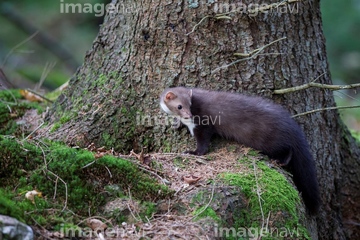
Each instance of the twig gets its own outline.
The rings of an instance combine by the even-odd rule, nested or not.
[[[53,101],[36,92],[28,88],[29,89],[25,89],[28,91],[41,98],[51,103],[53,103]]]
[[[229,20],[233,19],[231,17],[227,16],[226,15],[237,12],[237,10],[232,10],[234,11],[226,12],[228,13],[217,14],[214,16],[207,15],[200,20],[192,29],[192,31],[186,34],[187,36],[194,32],[199,25],[206,19],[209,18],[213,18],[219,20],[224,19]]]
[[[110,176],[111,179],[112,177],[112,176],[111,172],[107,166],[104,167],[107,169],[107,170]]]
[[[57,188],[58,180],[60,178],[56,178],[55,183],[55,187],[53,199],[55,200],[57,192]]]
[[[42,122],[37,128],[30,133],[27,137],[22,140],[23,141],[27,140],[31,135],[35,133],[38,129],[42,127],[42,125],[46,122]]]
[[[316,109],[309,111],[297,114],[292,116],[292,118],[293,118],[306,115],[309,114],[318,112],[323,111],[332,110],[343,109],[360,108],[360,105],[356,105],[354,106],[342,106],[332,107],[328,107],[324,108]]]
[[[38,91],[42,85],[48,75],[54,67],[56,64],[56,62],[52,62],[52,63],[47,62],[44,68],[38,85],[36,85],[35,90],[36,91]]]
[[[279,41],[286,39],[286,37],[284,37],[279,39],[278,39],[263,46],[254,50],[249,53],[234,53],[235,56],[244,57],[251,57],[253,55],[258,55],[259,53],[260,52],[267,47]]]
[[[197,27],[198,26],[206,19],[211,17],[212,16],[208,15],[204,17],[193,27],[191,32],[185,34],[187,35],[187,36],[194,32]]]
[[[35,37],[39,32],[40,31],[35,31],[32,35],[28,37],[24,40],[13,47],[8,53],[5,57],[2,64],[2,67],[4,67],[8,59],[15,50],[21,46]]]
[[[178,156],[191,158],[196,160],[198,159],[207,160],[207,158],[205,157],[194,155],[189,154],[185,153],[156,153],[153,155],[158,156],[162,156],[160,155],[167,156],[173,156],[178,157]]]
[[[64,180],[54,173],[52,171],[48,170],[47,171],[56,177],[61,181],[62,181],[65,186],[65,201],[64,206],[62,210],[63,211],[65,210],[67,206],[68,196],[68,191],[67,184]]]
[[[134,163],[138,165],[138,168],[155,176],[159,178],[164,185],[168,185],[169,183],[169,181],[163,178],[159,175],[158,174],[143,167],[139,164],[138,163]]]
[[[133,212],[128,203],[126,203],[127,206],[131,214],[136,221],[140,222],[140,220],[136,218],[134,214],[133,213]],[[128,188],[129,199],[132,203],[133,202],[130,189]],[[141,217],[140,218],[141,220]]]
[[[257,193],[260,208],[262,217],[262,229],[264,228],[265,220],[265,218],[262,206],[261,199],[262,201],[261,196],[260,188],[259,186],[257,173],[255,160],[253,160],[253,164],[254,174],[256,185],[256,195]]]
[[[161,180],[161,181],[164,185],[168,185],[169,183],[169,181],[163,178],[159,175],[156,173],[145,168],[139,163],[135,161],[131,161],[130,159],[132,158],[131,156],[127,155],[118,154],[117,156],[122,159],[132,163],[133,164],[137,165],[140,170],[144,171],[153,175]],[[94,160],[93,162],[92,162],[88,164],[81,168],[85,168],[89,166],[95,162]]]
[[[54,37],[49,35],[44,32],[39,31],[37,27],[32,24],[31,22],[24,18],[20,12],[11,4],[6,2],[4,3],[0,3],[0,14],[13,23],[21,30],[28,34],[32,34],[36,32],[35,36],[32,37],[37,43],[46,48],[50,51],[56,56],[63,61],[67,68],[75,72],[79,65],[78,61],[74,57],[72,53],[62,46]]]
[[[36,141],[36,144],[38,148],[40,148],[43,154],[43,158],[46,171],[47,170],[48,162],[47,164],[46,156],[45,152],[42,146],[40,146],[40,141]]]
[[[234,61],[229,64],[224,65],[213,70],[211,73],[212,74],[219,71],[219,70],[227,68],[240,62],[243,61],[251,59],[253,59],[260,54],[260,52],[264,50],[266,48],[273,44],[282,40],[286,39],[286,37],[284,37],[279,39],[278,39],[263,46],[254,50],[249,53],[235,53],[236,56],[246,56],[248,57],[244,58]]]
[[[91,162],[82,167],[82,169],[89,167],[91,165],[97,161],[95,160]]]
[[[0,100],[2,102],[5,104],[13,105],[17,105],[18,103],[17,99],[16,98],[13,93],[9,90],[5,88],[3,89],[8,92],[10,94],[14,101],[14,103],[12,102],[8,102],[1,99]],[[1,68],[0,70],[0,74],[2,72]],[[11,113],[11,110],[9,106],[8,107],[10,110]]]
[[[0,66],[0,89],[7,89],[11,88],[9,89],[15,88],[14,84],[10,82],[7,78],[6,74],[4,72]]]
[[[312,82],[307,83],[302,85],[289,88],[274,90],[273,93],[276,94],[282,94],[289,93],[301,90],[307,89],[311,87],[315,87],[325,89],[333,90],[338,90],[351,89],[355,88],[360,87],[360,83],[345,85],[336,85],[326,84],[316,83],[312,81]],[[318,78],[322,76],[323,74],[318,77]]]
[[[213,199],[215,188],[215,181],[213,184],[211,196],[207,204],[203,207],[202,211],[201,211],[191,218],[191,222],[193,220],[205,211],[211,203]]]

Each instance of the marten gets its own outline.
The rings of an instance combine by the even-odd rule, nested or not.
[[[227,92],[215,91],[210,91],[197,88],[174,87],[164,90],[160,97],[160,106],[167,113],[176,116],[181,122],[187,126],[191,134],[195,137],[197,144],[196,150],[192,151],[187,151],[186,153],[197,155],[205,155],[208,151],[211,138],[215,133],[227,139],[232,139],[244,145],[258,150],[279,162],[280,165],[289,167],[293,175],[293,180],[299,192],[301,192],[304,202],[310,214],[316,214],[320,207],[321,202],[319,192],[315,163],[311,154],[308,143],[303,132],[300,127],[291,117],[289,113],[281,106],[269,100],[259,97]]]

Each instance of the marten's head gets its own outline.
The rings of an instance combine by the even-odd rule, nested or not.
[[[191,104],[192,91],[193,90],[182,87],[178,87],[174,88],[169,88],[164,91],[161,95],[160,100],[160,105],[163,110],[167,113],[181,118],[182,119],[191,119],[192,115],[190,110]]]

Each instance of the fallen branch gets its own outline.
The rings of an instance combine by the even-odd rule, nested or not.
[[[273,91],[274,94],[282,94],[289,93],[301,90],[307,89],[311,87],[315,87],[324,89],[337,90],[351,89],[355,88],[360,87],[360,83],[345,85],[338,85],[324,84],[312,82],[301,85],[289,88],[282,89],[276,90]]]
[[[26,140],[38,130],[42,127],[45,122],[42,122],[37,128],[30,133],[27,137],[22,140],[23,141],[25,141]]]
[[[212,192],[211,191],[211,196],[208,202],[203,208],[203,209],[191,218],[191,220],[193,220],[201,214],[208,208],[212,201],[214,196],[215,187],[215,183],[213,183]]]
[[[65,199],[64,206],[62,210],[63,212],[66,209],[68,200],[68,192],[67,183],[60,177],[56,174],[49,170],[46,170],[53,175],[63,183],[65,187]],[[56,192],[56,189],[55,190]]]
[[[206,19],[209,18],[213,18],[217,20],[225,19],[228,20],[232,20],[232,18],[228,16],[225,16],[231,13],[237,12],[235,11],[231,11],[226,13],[220,14],[216,14],[215,16],[207,15],[200,20],[192,29],[193,30],[188,33],[186,33],[187,36],[194,32],[195,32],[196,28]]]
[[[40,98],[45,100],[51,103],[53,103],[53,101],[38,93],[28,88],[24,91],[27,91],[35,95]]]
[[[297,114],[292,116],[292,118],[293,118],[306,115],[309,114],[318,112],[323,111],[332,110],[343,109],[360,108],[360,105],[356,105],[354,106],[344,106],[332,107],[328,107],[324,108],[316,109],[309,111]]]
[[[264,213],[263,210],[262,203],[261,190],[258,182],[257,171],[255,160],[254,158],[253,162],[253,166],[254,174],[256,185],[256,193],[258,197],[258,200],[261,213],[262,217],[262,229],[264,229],[265,219]]]
[[[40,31],[35,31],[32,35],[28,37],[24,40],[19,43],[10,50],[7,54],[4,59],[1,67],[3,68],[5,65],[8,59],[12,54],[16,50],[23,45],[34,38],[39,32]]]
[[[235,56],[239,56],[242,57],[246,56],[246,58],[242,58],[223,66],[217,68],[212,71],[211,70],[211,74],[217,72],[222,69],[227,68],[240,62],[243,61],[251,59],[253,59],[257,56],[260,55],[260,51],[261,52],[266,48],[273,44],[282,40],[286,39],[286,37],[284,37],[279,39],[278,39],[267,44],[250,52],[251,53],[234,53]],[[272,54],[274,53],[269,53],[269,55]],[[278,54],[282,54],[280,53],[275,53]]]

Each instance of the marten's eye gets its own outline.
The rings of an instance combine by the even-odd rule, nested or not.
[[[178,105],[178,109],[181,110],[182,109],[182,105]]]

